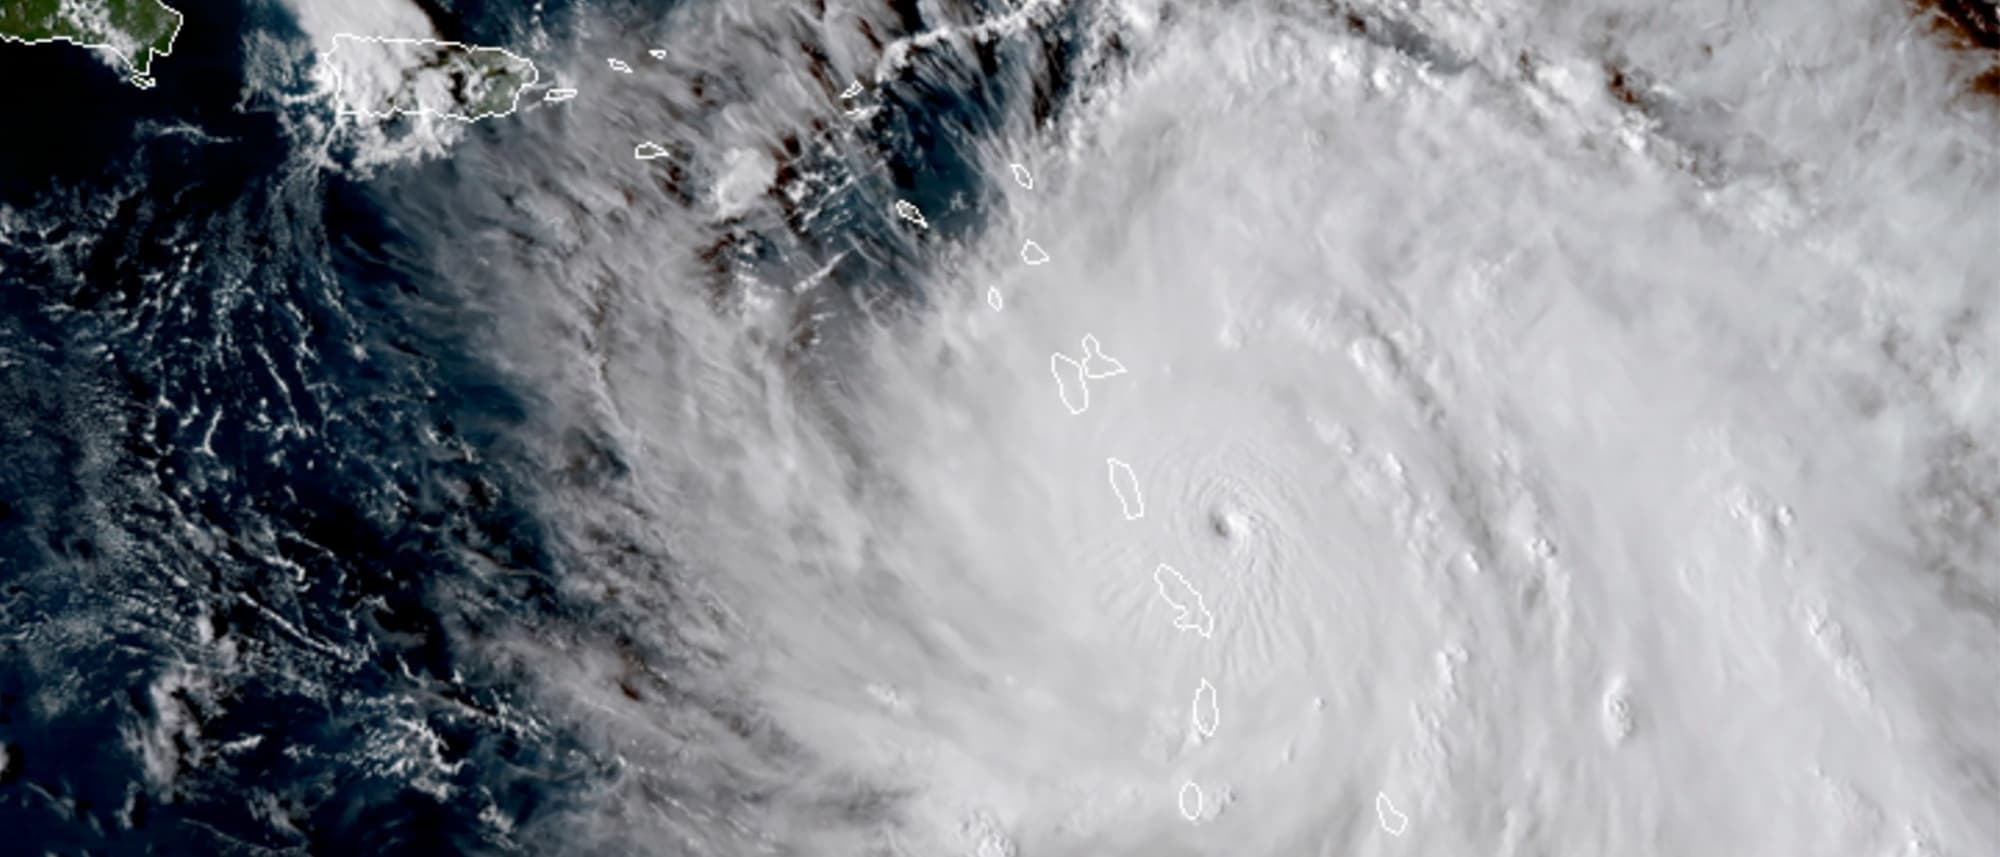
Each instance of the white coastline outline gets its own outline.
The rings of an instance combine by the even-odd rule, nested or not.
[[[1205,639],[1211,638],[1215,628],[1215,616],[1206,606],[1202,594],[1175,569],[1166,563],[1159,563],[1153,575],[1159,595],[1178,613],[1174,618],[1174,627],[1178,630],[1192,631]],[[1162,575],[1170,575],[1191,595],[1194,602],[1193,607],[1176,600],[1168,590],[1167,580]]]
[[[863,84],[858,80],[853,80],[848,87],[839,94],[841,101],[852,101],[858,99],[865,91]],[[851,119],[858,119],[870,112],[871,108],[864,106],[854,106],[844,110],[843,114]]]
[[[521,100],[540,82],[540,71],[533,61],[503,48],[468,44],[444,40],[398,37],[365,36],[349,33],[335,33],[325,57],[330,59],[340,40],[347,39],[364,43],[434,45],[464,49],[469,52],[488,51],[498,52],[527,65],[530,79],[516,91],[507,111],[475,117],[424,108],[413,110],[393,108],[387,112],[344,109],[340,98],[346,87],[346,81],[337,63],[328,63],[336,81],[334,94],[336,115],[343,117],[355,116],[372,119],[385,119],[400,115],[443,118],[468,123],[510,116],[519,111]]]
[[[1025,189],[1033,190],[1033,181],[1031,176],[1027,167],[1019,163],[1011,163],[1010,167],[1013,177],[1018,184]]]
[[[1385,793],[1379,792],[1375,803],[1381,827],[1392,836],[1400,837],[1407,828],[1408,822],[1408,817],[1395,809],[1393,804]],[[1391,825],[1391,818],[1395,819],[1395,825]]]
[[[1124,374],[1128,371],[1121,362],[1103,353],[1101,345],[1093,334],[1085,334],[1082,339],[1082,346],[1084,354],[1082,362],[1086,378],[1090,380],[1098,380]],[[1102,361],[1111,368],[1101,372],[1092,372],[1090,367],[1094,359]]]
[[[1051,260],[1047,252],[1031,239],[1025,242],[1021,251],[1021,256],[1025,264],[1032,266],[1045,264]],[[1040,255],[1039,259],[1031,258],[1030,252]]]
[[[1192,781],[1185,781],[1178,792],[1177,803],[1180,813],[1185,820],[1198,823],[1204,806],[1204,796],[1200,787]],[[1193,808],[1189,809],[1189,796],[1191,792],[1193,796]]]
[[[1216,703],[1216,689],[1204,676],[1197,687],[1191,707],[1191,719],[1198,734],[1205,738],[1213,737],[1219,725],[1219,709]],[[1208,716],[1204,720],[1204,708]]]
[[[1089,396],[1088,381],[1083,364],[1060,352],[1052,352],[1050,360],[1051,371],[1058,385],[1058,395],[1065,407],[1071,415],[1079,415],[1087,411],[1089,404]],[[1067,385],[1064,382],[1060,366],[1065,363],[1073,368],[1082,400],[1080,405],[1071,403]]]
[[[127,56],[114,45],[81,42],[67,36],[53,36],[36,39],[29,39],[7,34],[0,34],[0,42],[29,46],[56,44],[65,44],[93,51],[100,50],[112,54],[132,73],[127,78],[127,82],[142,89],[152,89],[156,82],[151,72],[154,64],[161,58],[172,56],[174,46],[185,25],[185,15],[177,9],[161,1],[161,6],[175,18],[176,22],[165,50],[156,52],[144,71],[139,70],[135,57]],[[141,50],[151,50],[142,44]]]
[[[1121,509],[1127,522],[1144,518],[1144,505],[1143,496],[1139,490],[1135,474],[1129,464],[1114,457],[1107,457],[1108,479],[1121,504]],[[1129,500],[1118,479],[1121,468],[1132,490],[1132,496]]]

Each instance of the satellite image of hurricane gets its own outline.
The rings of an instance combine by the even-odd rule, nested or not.
[[[2000,857],[2000,6],[1985,0],[4,0],[0,8],[0,759],[0,857],[454,857]]]

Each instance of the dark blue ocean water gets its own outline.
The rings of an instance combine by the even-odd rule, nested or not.
[[[0,734],[9,758],[0,791],[0,821],[13,853],[220,853],[299,848],[315,853],[455,853],[497,844],[477,815],[487,805],[524,820],[580,771],[556,762],[561,736],[523,733],[492,713],[510,693],[508,676],[483,676],[454,657],[450,631],[477,627],[470,598],[437,598],[439,586],[474,587],[515,613],[551,610],[543,543],[506,467],[474,462],[521,413],[521,402],[425,317],[427,278],[366,188],[301,167],[274,112],[234,108],[244,84],[243,34],[252,30],[303,39],[277,8],[191,7],[174,56],[152,92],[135,90],[81,50],[0,50],[0,74],[22,82],[10,133],[0,136],[0,196],[8,210],[0,259],[0,433]],[[439,736],[453,791],[446,801],[391,769],[405,735],[382,733],[387,718],[407,718]],[[144,744],[173,772],[149,783]],[[180,671],[204,676],[189,687],[171,678]]]
[[[139,91],[82,50],[0,48],[0,79],[14,81],[0,144],[0,657],[0,854],[398,854],[508,853],[525,847],[517,833],[582,795],[610,769],[569,724],[535,718],[521,677],[470,654],[493,632],[589,624],[588,609],[557,596],[562,543],[529,513],[536,477],[508,441],[534,403],[472,352],[454,320],[465,296],[432,262],[440,235],[410,233],[404,211],[446,163],[363,183],[306,163],[296,113],[327,107],[278,104],[270,90],[309,91],[301,70],[252,69],[244,50],[250,34],[297,43],[306,38],[277,3],[181,3],[187,22],[152,91]],[[944,58],[881,90],[882,173],[859,187],[924,207],[939,241],[977,230],[992,177],[973,175],[967,145],[995,129],[1004,101],[1026,100],[1046,122],[1069,93],[1074,22],[1029,45]],[[877,199],[818,202],[853,209],[826,229],[743,262],[806,269],[897,227]],[[428,4],[445,37],[486,44],[513,44],[525,12],[511,3]],[[879,289],[925,259],[886,240],[840,276]],[[550,2],[543,19],[560,28],[571,11]]]

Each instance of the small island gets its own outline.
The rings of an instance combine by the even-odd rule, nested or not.
[[[10,0],[0,4],[0,41],[32,45],[61,42],[111,53],[123,67],[131,71],[130,81],[143,88],[152,87],[151,66],[156,58],[171,55],[173,43],[182,25],[182,14],[158,0]]]
[[[531,61],[503,49],[427,39],[378,37],[338,34],[325,57],[335,77],[335,96],[340,114],[382,119],[398,115],[431,116],[467,122],[514,113],[523,94],[537,83],[540,75]]]

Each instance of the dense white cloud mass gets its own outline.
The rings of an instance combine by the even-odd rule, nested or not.
[[[545,397],[528,443],[549,466],[546,504],[575,552],[567,579],[618,631],[522,632],[495,646],[546,682],[546,706],[584,724],[623,768],[620,782],[544,833],[584,852],[1105,855],[1980,855],[2000,839],[2000,611],[1992,252],[2000,238],[1994,111],[1957,94],[1958,63],[1893,2],[1461,3],[1123,3],[982,26],[970,12],[927,11],[999,44],[1070,24],[1080,52],[1054,122],[1021,97],[974,143],[978,224],[925,201],[930,228],[837,241],[850,210],[804,203],[845,190],[881,213],[897,198],[840,88],[903,56],[906,76],[956,80],[927,54],[975,49],[968,35],[894,47],[891,12],[832,3],[821,18],[741,4],[685,7],[665,22],[604,21],[567,47],[585,94],[492,140],[466,140],[454,167],[479,181],[434,211],[485,306],[485,347]],[[1128,371],[1090,382],[1088,410],[1072,415],[1046,367],[1088,333]],[[1164,562],[1202,594],[1214,633],[1182,633],[1154,572]],[[828,293],[838,266],[851,286],[923,295],[873,314]],[[1105,476],[1107,457],[1129,465],[1146,513],[1129,521]],[[991,72],[1030,88],[1050,67],[1030,58]],[[1188,715],[1203,681],[1218,712],[1211,738]],[[539,235],[487,228],[481,211],[533,222]],[[1198,824],[1182,818],[1188,782],[1199,786]],[[633,76],[603,71],[604,56],[632,57]],[[651,139],[672,157],[632,158]]]
[[[438,38],[434,24],[418,5],[408,0],[286,0],[295,13],[300,26],[316,45],[329,45],[335,35],[344,33],[368,36],[385,36],[403,38]]]

